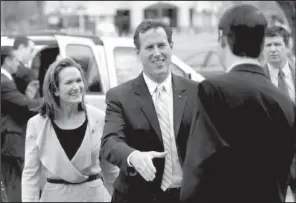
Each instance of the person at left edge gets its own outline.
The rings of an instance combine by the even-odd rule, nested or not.
[[[1,117],[0,121],[1,141],[1,180],[4,186],[8,202],[17,202],[21,201],[21,176],[24,162],[25,140],[26,122],[37,113],[38,109],[42,104],[43,102],[42,98],[34,99],[38,91],[39,86],[32,82],[28,85],[24,94],[20,93],[17,88],[14,80],[12,74],[17,71],[19,62],[16,58],[12,47],[4,46],[1,49]]]
[[[54,62],[49,68],[45,76],[43,87],[43,94],[45,103],[41,110],[41,113],[30,119],[27,126],[25,156],[25,161],[22,179],[22,202],[35,201],[47,202],[51,201],[68,202],[80,202],[84,201],[93,202],[108,202],[112,193],[112,184],[118,174],[118,168],[99,158],[100,146],[104,120],[104,112],[92,106],[85,104],[84,100],[85,88],[85,79],[80,65],[70,58],[66,58]],[[47,181],[42,191],[41,196],[39,200],[40,182],[42,174],[45,174]]]

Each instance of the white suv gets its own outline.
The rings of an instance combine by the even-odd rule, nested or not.
[[[33,60],[33,64],[38,60],[39,75],[39,80],[42,86],[45,73],[49,66],[56,58],[59,54],[63,57],[71,57],[81,64],[82,68],[84,69],[89,91],[87,92],[85,101],[103,110],[106,108],[105,99],[106,92],[111,88],[119,84],[136,77],[142,70],[141,64],[137,57],[132,39],[119,37],[99,37],[80,35],[69,35],[62,33],[49,32],[32,35],[27,36],[33,40],[36,46],[35,57]],[[189,66],[179,59],[176,55],[172,55],[172,69],[175,74],[192,79],[199,82],[205,78],[195,71]],[[12,46],[15,38],[8,36],[1,36],[1,46]]]

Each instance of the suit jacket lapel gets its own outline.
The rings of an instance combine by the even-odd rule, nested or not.
[[[158,121],[156,112],[151,95],[145,82],[143,76],[143,72],[139,77],[134,80],[134,92],[136,96],[136,99],[140,106],[147,119],[150,123],[152,127],[158,136],[161,141],[162,141],[162,137],[159,123]]]
[[[177,138],[180,127],[181,122],[184,110],[187,100],[187,96],[185,95],[186,89],[184,85],[180,79],[176,76],[173,73],[172,77],[173,81],[173,110],[174,126],[174,130],[176,138]]]
[[[270,80],[271,80],[270,72],[269,71],[268,66],[266,63],[263,67],[264,71]]]
[[[74,160],[75,164],[74,164],[69,160],[60,143],[52,126],[50,119],[46,118],[43,126],[39,134],[36,142],[39,149],[40,157],[42,164],[53,174],[57,174],[63,179],[70,182],[81,182],[87,179],[87,176],[82,175],[76,167],[79,165],[77,161],[82,161],[81,151],[79,152]],[[84,162],[89,162],[89,160],[87,159],[80,163],[85,166]],[[85,139],[82,145],[85,146],[88,139]],[[60,166],[62,163],[63,167]],[[89,136],[84,136],[86,138]]]
[[[295,96],[295,104],[296,102],[296,68],[293,64],[289,63],[290,71],[291,69],[292,79],[294,84]]]

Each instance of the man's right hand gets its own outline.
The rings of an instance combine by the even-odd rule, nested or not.
[[[155,158],[164,158],[167,154],[167,152],[159,152],[153,151],[145,152],[135,151],[131,156],[129,160],[131,164],[136,170],[136,171],[140,173],[140,174],[146,181],[150,181],[154,180],[155,176],[156,170],[153,164],[152,159]]]
[[[26,96],[30,99],[33,99],[35,97],[39,90],[40,84],[39,86],[39,82],[38,80],[34,80],[32,81],[28,84],[25,92]]]

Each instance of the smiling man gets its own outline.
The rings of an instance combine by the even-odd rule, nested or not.
[[[185,154],[187,140],[193,115],[193,108],[196,107],[196,101],[197,83],[173,74],[171,68],[171,58],[173,45],[172,36],[172,29],[162,22],[154,20],[144,20],[137,28],[134,35],[134,43],[136,48],[136,52],[143,66],[143,72],[136,78],[111,89],[107,92],[106,99],[107,109],[103,136],[102,141],[101,156],[120,168],[120,172],[119,176],[115,182],[112,202],[146,203],[157,202],[179,202],[179,193],[182,180],[182,165]]]

